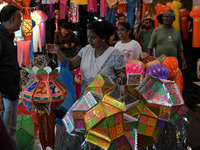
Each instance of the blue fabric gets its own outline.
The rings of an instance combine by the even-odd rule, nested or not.
[[[128,13],[127,17],[127,21],[130,25],[132,29],[134,25],[134,8],[137,3],[139,0],[127,0],[128,5],[127,6],[127,15]]]
[[[116,25],[116,19],[115,15],[117,11],[117,8],[111,8],[111,9],[107,7],[107,17],[106,15],[105,20],[106,20],[110,22],[114,25],[115,28]]]
[[[59,67],[61,67],[60,74],[61,75],[57,78],[66,86],[67,94],[65,97],[65,99],[63,103],[60,105],[66,109],[70,109],[71,107],[74,103],[76,99],[76,95],[73,83],[73,77],[69,70],[67,58],[65,58],[65,60],[62,64],[60,63]],[[64,66],[66,62],[66,67],[64,67]]]
[[[31,39],[29,51],[29,58],[32,59],[34,58],[34,54],[33,45],[33,36],[31,36]]]

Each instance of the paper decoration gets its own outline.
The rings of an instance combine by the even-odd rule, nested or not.
[[[157,60],[153,60],[155,61],[152,61],[146,64],[146,70],[145,74],[147,74],[151,75],[155,77],[157,77],[161,79],[168,79],[170,73],[167,67],[164,66],[160,64],[161,63]]]
[[[138,134],[138,147],[139,149],[142,148],[150,146],[156,144],[158,140],[159,134],[158,129],[156,129],[155,134],[153,137],[146,136]]]
[[[34,139],[34,122],[32,120],[32,116],[26,115],[22,113],[23,114],[18,115],[17,118],[17,122],[16,137],[17,143],[20,150],[29,149],[33,149]]]
[[[125,133],[126,134],[118,138],[114,141],[113,142],[109,149],[110,150],[122,149],[125,150],[137,150],[137,130],[135,129],[136,130],[128,131]]]
[[[170,72],[170,74],[168,78],[170,80],[172,80],[176,82],[181,93],[182,93],[184,80],[183,81],[183,76],[181,71],[178,66],[179,66],[178,63],[177,59],[174,57],[166,57],[164,54],[162,55],[158,58],[156,59],[159,60],[161,64],[167,67]]]
[[[171,5],[171,8],[174,10],[175,14],[175,20],[173,24],[173,27],[180,31],[180,20],[179,16],[180,8],[182,7],[182,3],[178,1],[173,1]]]
[[[131,94],[127,92],[124,94],[124,95],[117,99],[120,100],[122,102],[123,102],[127,105],[134,102],[138,100],[139,99],[137,99]]]
[[[33,34],[32,27],[33,29],[32,24],[31,16],[27,14],[28,15],[24,15],[23,18],[24,18],[22,24],[21,25],[22,35],[23,37],[32,36]]]
[[[83,114],[85,111],[89,109],[97,103],[101,97],[99,97],[99,94],[89,91],[73,104],[73,105],[66,114],[64,118],[62,120],[69,134],[73,134],[78,132],[82,132],[82,130],[85,130],[83,122],[83,118],[80,117],[79,119],[77,118],[73,118],[75,117],[75,113],[79,112],[79,113]],[[75,122],[74,120],[79,120]],[[76,125],[78,124],[79,126]],[[74,116],[73,114],[74,112]]]
[[[70,1],[70,19],[72,23],[75,23],[79,22],[79,6],[77,6],[82,4],[78,4],[74,1]]]
[[[28,69],[30,76],[31,78],[32,76],[32,80],[25,85],[22,92],[21,93],[21,97],[28,101],[32,101],[35,107],[40,110],[46,110],[50,111],[50,110],[55,108],[61,104],[64,100],[65,98],[65,94],[67,94],[67,92],[62,83],[58,80],[56,80],[56,77],[58,77],[59,68],[56,69],[52,71],[50,67],[46,67],[45,69],[47,70],[37,68],[37,67],[32,68],[37,70],[37,74],[31,69],[30,68]],[[48,74],[47,71],[51,73]]]
[[[200,41],[199,43],[200,37],[200,35],[198,34],[200,31],[200,6],[194,6],[192,12],[191,10],[190,15],[193,19],[193,30],[192,45],[193,47],[198,48],[200,47]]]
[[[92,91],[102,95],[107,94],[109,94],[114,88],[114,84],[111,78],[108,76],[104,74],[98,74],[88,87],[86,89],[84,92],[85,93],[89,91]]]
[[[126,63],[126,74],[129,75],[127,74],[137,73],[141,73],[144,77],[145,73],[145,64],[138,60],[132,60],[132,62]]]
[[[83,110],[73,110],[72,113],[73,111],[74,125],[75,129],[80,130],[85,130],[84,122],[83,117],[83,115],[85,111]]]
[[[107,149],[109,148],[111,142],[116,139],[123,135],[126,132],[123,113],[122,112],[124,108],[125,104],[117,100],[106,94],[105,94],[101,102],[99,102],[94,106],[92,108],[85,112],[84,117],[84,121],[86,126],[87,134],[85,140],[87,142],[89,142],[102,148]]]
[[[107,0],[107,7],[112,8],[116,8],[117,6],[117,0]]]
[[[184,8],[185,9],[181,9],[179,14],[181,19],[181,26],[183,38],[183,40],[187,40],[189,37],[189,30],[188,32],[189,28],[189,20],[188,22],[189,11],[188,11]]]
[[[179,105],[181,106],[174,106],[172,109],[171,115],[170,117],[170,121],[174,126],[180,118],[180,116],[181,118],[186,111],[187,113],[188,108],[184,105]]]

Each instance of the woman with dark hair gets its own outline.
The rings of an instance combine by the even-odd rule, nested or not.
[[[117,42],[115,46],[116,50],[117,49],[124,54],[124,55],[126,62],[131,62],[132,60],[136,60],[139,56],[139,55],[142,51],[142,49],[140,45],[137,41],[130,39],[129,35],[131,31],[130,24],[127,22],[120,22],[118,26],[117,33],[119,37],[121,40],[122,41]]]
[[[88,40],[89,44],[82,48],[78,54],[71,60],[68,59],[69,70],[73,70],[79,67],[80,65],[81,70],[81,74],[83,79],[81,89],[81,96],[85,90],[92,81],[93,81],[97,74],[101,73],[110,76],[114,83],[121,83],[122,85],[122,81],[127,81],[122,78],[126,78],[125,71],[125,63],[123,54],[122,54],[117,50],[113,47],[108,47],[108,43],[110,36],[114,34],[115,30],[114,31],[114,26],[109,22],[104,20],[103,22],[95,21],[91,22],[88,26],[87,31]],[[58,46],[54,45],[50,45],[49,52],[57,55],[61,62],[61,63],[65,62],[66,58],[65,57],[60,50]],[[112,92],[112,96],[116,98],[118,97],[118,92]]]
[[[70,58],[72,58],[74,56],[74,52],[73,50],[78,44],[78,39],[72,30],[70,30],[70,26],[69,25],[66,21],[62,21],[60,24],[60,29],[56,34],[55,32],[54,40],[54,44],[56,44],[60,47],[59,48],[65,56],[65,57]]]

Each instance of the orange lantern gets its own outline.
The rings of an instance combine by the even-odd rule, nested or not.
[[[118,4],[117,8],[117,12],[120,13],[124,13],[126,10],[126,4]]]
[[[189,13],[185,8],[180,10],[181,25],[183,36],[183,40],[187,40],[189,38],[188,35],[188,30],[189,26],[188,17]]]
[[[182,93],[184,80],[183,81],[183,76],[181,71],[178,66],[178,62],[176,58],[174,57],[168,57],[163,54],[164,55],[162,55],[158,58],[157,58],[160,62],[163,65],[167,67],[170,72],[170,74],[168,78],[168,79],[176,82],[180,91],[180,93]]]
[[[199,43],[200,39],[200,33],[199,35],[200,31],[200,6],[194,6],[194,8],[190,13],[190,15],[193,19],[193,44],[192,42],[193,47],[200,47],[200,41]]]
[[[171,9],[171,2],[167,2],[164,9],[166,10],[164,11]]]
[[[160,14],[159,11],[161,6],[162,5],[158,3],[155,7],[156,13],[156,17]],[[155,27],[159,26],[157,24],[157,19],[155,19],[154,22],[154,27]]]
[[[159,14],[163,14],[165,11],[165,5],[161,5],[159,8]]]
[[[173,27],[180,31],[180,22],[179,24],[180,21],[179,16],[180,8],[182,7],[182,3],[178,1],[173,1],[171,5],[171,8],[174,10],[175,14],[175,20],[173,24]]]

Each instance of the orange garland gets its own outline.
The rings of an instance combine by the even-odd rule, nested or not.
[[[192,42],[193,47],[197,47],[196,48],[200,47],[200,41],[199,43],[200,39],[200,33],[199,35],[200,31],[200,6],[194,6],[194,8],[190,13],[190,15],[193,19],[193,42],[192,40],[193,44]]]
[[[187,40],[189,37],[188,33],[189,23],[188,18],[189,12],[184,8],[185,9],[181,9],[179,14],[181,19],[181,25],[183,36],[183,40]]]

